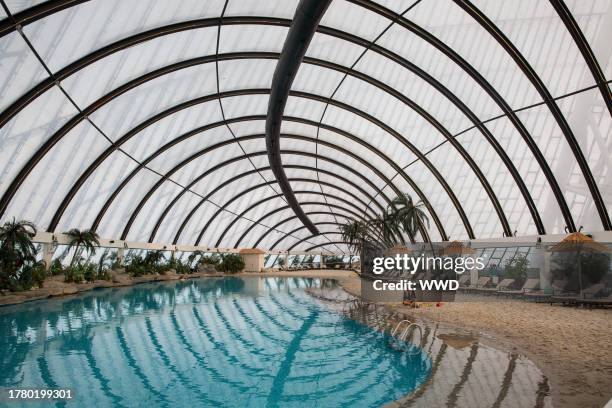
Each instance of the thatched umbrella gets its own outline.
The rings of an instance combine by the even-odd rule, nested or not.
[[[549,249],[552,252],[577,252],[579,289],[580,289],[580,296],[582,296],[583,287],[582,286],[582,271],[581,254],[582,252],[601,253],[606,253],[611,251],[606,245],[595,241],[590,237],[580,232],[574,232],[565,237],[562,241],[556,244]]]
[[[456,240],[451,242],[443,249],[442,254],[446,256],[455,256],[470,255],[476,252],[474,249],[469,246],[465,245],[461,242]]]

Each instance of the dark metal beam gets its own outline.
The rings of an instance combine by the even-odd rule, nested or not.
[[[344,241],[331,241],[333,242],[329,242],[312,246],[306,249],[305,252],[308,252],[313,250],[314,249],[319,248],[324,246],[333,245],[337,245],[344,244],[348,246],[351,243]]]
[[[183,195],[194,185],[202,180],[209,175],[225,166],[245,158],[242,156],[237,156],[210,168],[204,173],[195,178],[177,195],[173,199],[164,210],[158,219],[149,238],[149,242],[153,242],[153,241],[158,229],[170,210],[180,198]],[[343,169],[352,173],[359,178],[366,184],[375,190],[389,205],[392,201],[370,180],[354,169],[339,161],[319,156],[319,160],[325,160]],[[372,197],[370,200],[383,212],[384,208],[381,204],[374,200],[372,196],[363,190],[362,194],[369,198]],[[267,152],[257,152],[249,154],[253,156],[267,154]],[[368,205],[368,210],[374,212]]]
[[[253,223],[250,227],[245,230],[234,246],[234,248],[239,248],[241,243],[252,230],[253,228],[267,218],[277,213],[291,208],[288,206],[284,206],[276,208],[265,214]],[[307,212],[308,215],[329,215],[333,217],[334,214],[340,217],[344,218],[348,220],[358,219],[365,222],[367,220],[358,214],[352,218],[346,215],[342,214],[336,214],[331,212],[328,207],[326,203],[320,203],[323,207],[328,209],[327,211],[323,211]],[[263,238],[273,231],[275,227],[271,227],[261,236],[260,236],[253,246],[253,248],[257,247]],[[282,223],[288,220],[298,218],[294,215],[293,215],[280,222]],[[346,208],[342,208],[342,210],[346,211]]]
[[[301,208],[283,169],[280,145],[280,138],[281,126],[285,107],[293,81],[298,71],[315,31],[331,0],[300,0],[295,12],[294,17],[286,37],[272,80],[266,122],[266,146],[270,165],[286,200],[303,224],[314,234],[318,233],[316,226],[310,221]]]
[[[90,0],[57,0],[53,1],[48,1],[23,10],[20,12],[13,14],[15,22],[14,24],[9,17],[1,21],[0,22],[0,38],[16,30],[16,24],[23,26],[29,24],[73,6],[89,1]]]
[[[344,199],[342,197],[336,196],[320,191],[301,191],[295,191],[295,195],[306,194],[312,194],[324,196],[328,196],[353,207],[364,214],[364,217],[374,218],[377,214],[369,208],[365,202],[353,194],[350,194],[353,199],[364,205],[364,208],[360,208],[354,203]],[[240,219],[244,218],[248,213],[257,207],[275,198],[281,197],[278,195],[274,195],[262,199],[252,204],[235,217],[225,228],[219,239],[220,242],[236,223]],[[331,172],[326,170],[321,170],[322,173],[336,177],[339,179],[355,188],[358,188],[362,194],[366,194],[367,198],[367,193],[354,183]],[[284,164],[285,169],[292,168],[296,168],[309,171],[315,171],[315,169],[309,166],[288,165]],[[366,209],[369,209],[373,213],[369,215]]]
[[[220,147],[243,140],[249,140],[263,137],[265,135],[252,135],[234,139],[229,139],[208,147],[197,152],[182,161],[165,174],[146,194],[132,213],[123,233],[121,239],[125,239],[133,222],[142,208],[155,191],[170,177],[178,170],[192,161]],[[144,166],[141,166],[134,169],[113,192],[107,200],[95,220],[93,227],[97,228],[102,217],[119,193],[129,182]],[[363,164],[380,177],[382,181],[387,180],[381,172],[358,156],[349,151],[339,147],[329,142],[319,142],[329,147],[338,150]],[[340,134],[362,144],[380,157],[385,161],[392,166],[397,166],[391,159],[371,146],[352,135],[342,133],[338,128],[336,131]],[[191,131],[174,140],[163,146],[147,158],[144,163],[147,163],[172,146],[178,143],[178,139],[184,140],[185,137],[190,137],[200,132]],[[298,135],[283,135],[283,137],[308,141],[313,141],[309,137]],[[243,118],[237,117],[229,121],[243,121]],[[435,212],[431,212],[432,218],[435,220],[437,216]],[[287,118],[286,121],[296,121],[296,118]],[[409,183],[411,181],[409,177],[405,177]],[[254,117],[248,117],[250,121]],[[307,121],[300,118],[299,121]],[[394,188],[397,194],[398,189]],[[422,200],[425,196],[420,196]]]
[[[362,158],[347,150],[329,142],[320,141],[319,143],[323,144],[343,154],[352,158],[371,170],[374,173],[393,189],[398,196],[402,194],[400,190],[381,172],[378,169]],[[174,243],[178,242],[178,238],[182,230],[188,221],[202,204],[208,199],[208,195],[200,201],[192,210],[184,221],[175,238]],[[284,137],[307,141],[314,142],[314,139],[305,136],[295,135],[282,135]],[[308,155],[312,153],[298,151],[284,150],[283,149],[282,154],[289,154]],[[425,240],[427,240],[427,233],[421,228],[421,233]],[[434,220],[438,219],[439,220],[435,211],[430,213]],[[197,156],[197,152],[196,155],[192,155],[188,160],[194,160]],[[445,236],[444,230],[442,228],[440,231],[441,236]],[[420,198],[427,202],[426,197],[420,196]],[[313,157],[320,157],[313,154]],[[178,169],[176,166],[174,172]],[[186,164],[184,160],[183,165]],[[144,205],[143,201],[140,202]],[[136,213],[135,211],[132,216]]]
[[[148,119],[119,139],[96,159],[79,179],[61,203],[53,218],[48,230],[53,231],[65,209],[80,187],[98,166],[114,151],[143,129],[171,114],[199,103],[214,100],[214,94],[192,100],[170,108]],[[372,116],[343,103],[336,101],[328,101],[332,104],[358,115],[380,127],[401,142],[420,158],[434,174],[450,197],[465,225],[470,238],[474,238],[469,222],[458,200],[446,182],[437,170],[419,150],[391,128]],[[53,145],[58,141],[81,120],[72,120],[56,133],[50,140],[54,138]],[[127,83],[104,97],[105,103],[132,88],[131,83]],[[242,90],[223,93],[223,97],[239,95],[258,94],[264,94],[268,90]],[[427,201],[422,199],[423,195],[415,184],[407,179],[403,170],[393,162],[389,162],[401,176],[408,181],[427,206]],[[323,97],[301,92],[291,92],[291,95],[322,101],[327,100]],[[103,105],[100,99],[85,110],[89,114]],[[159,76],[159,73],[154,71],[149,79],[138,78],[131,82],[141,83]],[[254,53],[257,57],[270,58],[277,54],[263,53]],[[136,169],[140,170],[153,158],[150,157]],[[192,64],[188,63],[181,63],[181,69]],[[438,229],[443,229],[441,225],[434,217]],[[255,57],[250,55],[243,54],[242,58]],[[219,58],[226,58],[228,55],[220,55]],[[321,125],[329,129],[333,129],[327,125]],[[433,211],[432,207],[428,205],[428,210]],[[80,115],[82,119],[87,115]],[[43,152],[37,160],[42,158]],[[230,59],[237,56],[231,55]],[[447,235],[441,234],[442,238]],[[360,142],[356,137],[355,141]],[[313,126],[317,125],[313,121]],[[112,98],[108,99],[111,94]]]
[[[145,160],[145,162],[133,170],[131,174],[118,186],[103,206],[95,220],[92,228],[96,230],[100,221],[104,214],[118,194],[144,165],[152,160],[164,151],[178,143],[201,132],[215,126],[220,126],[225,123],[219,123],[207,125],[193,130],[171,141],[155,152]],[[124,137],[117,141],[116,146],[112,146],[105,152],[90,167],[79,179],[62,203],[53,219],[53,223],[49,226],[49,230],[53,231],[65,209],[80,187],[102,161],[106,157],[115,149],[121,144],[128,140],[135,133],[129,132],[130,136]],[[400,174],[415,190],[423,202],[428,205],[428,201],[424,195],[412,181],[392,160],[365,142],[347,132],[326,125],[326,128],[361,144],[381,157]],[[446,237],[444,230],[433,208],[429,205],[430,213],[440,232],[442,237]],[[235,121],[254,120],[263,119],[263,116],[254,115],[244,118],[234,118],[229,120],[228,123]],[[207,148],[190,157],[187,161],[182,161],[181,167],[201,155],[207,153],[212,148]],[[177,166],[174,170],[165,176],[155,188],[156,188],[174,172],[181,168]],[[285,120],[299,121],[303,123],[310,123],[306,120],[301,118],[286,118]],[[382,173],[372,166],[366,165],[380,176]],[[364,164],[363,159],[351,153],[352,157]],[[225,144],[231,143],[231,139],[220,143]],[[130,219],[129,225],[135,218],[134,214]],[[312,121],[311,125],[317,124]],[[400,190],[394,189],[396,193]],[[127,230],[124,235],[127,236]],[[149,193],[146,198],[150,197]],[[144,205],[143,201],[140,205]],[[427,235],[423,232],[423,236]]]
[[[401,65],[405,68],[413,72],[441,92],[467,116],[483,134],[492,145],[509,170],[518,186],[529,208],[539,233],[545,233],[541,220],[531,197],[518,172],[499,144],[486,128],[461,100],[430,75],[413,64],[388,50],[365,40],[342,31],[326,27],[318,27],[319,32],[357,44],[365,46],[370,46],[371,50]],[[148,40],[180,31],[219,25],[246,24],[278,25],[285,26],[289,25],[289,20],[261,17],[225,17],[221,20],[216,18],[195,20],[168,25],[131,36],[95,51],[58,71],[56,76],[60,81],[88,65],[113,53]],[[0,116],[0,127],[27,104],[54,84],[52,80],[48,79],[40,83],[7,109]],[[468,165],[475,171],[492,200],[495,209],[499,216],[507,236],[511,234],[505,216],[497,199],[492,193],[492,189],[487,188],[488,183],[475,163],[468,161]],[[425,115],[424,117],[438,129],[441,127]],[[360,74],[356,71],[350,71],[351,75]],[[466,153],[459,150],[460,154],[465,157]],[[368,78],[361,73],[360,79]],[[417,113],[422,114],[422,110],[417,109]],[[448,134],[443,132],[449,142]],[[0,204],[0,213],[2,208]]]
[[[277,245],[289,236],[292,236],[297,232],[305,228],[304,226],[300,226],[291,231],[284,235],[280,238],[272,245],[271,245],[269,249],[270,251],[274,249]],[[318,222],[314,224],[318,226],[321,225],[330,225],[339,226],[337,227],[344,225],[344,224],[336,222],[330,221],[326,222]],[[297,243],[286,249],[288,251],[290,251],[296,246],[304,240],[300,239],[299,239]],[[311,235],[312,238],[315,235]],[[323,233],[326,234],[328,233]]]
[[[292,250],[297,246],[304,242],[317,236],[316,234],[312,234],[308,236],[307,237],[298,239],[297,242],[293,243],[288,249],[287,247],[287,252]],[[325,234],[330,235],[338,235],[342,236],[341,232],[330,231],[332,232],[325,232]],[[288,235],[284,235],[283,240],[291,236]]]
[[[219,208],[212,217],[209,218],[206,224],[200,232],[195,245],[198,245],[208,228],[220,213],[231,204],[243,196],[258,189],[276,183],[272,181],[247,188],[236,195],[232,197],[223,204]],[[335,188],[356,199],[356,196],[348,191],[332,184],[314,179],[304,178],[288,178],[289,181],[311,183],[324,185],[331,188]],[[216,247],[220,247],[223,236],[220,236],[214,246]],[[241,177],[254,173],[250,172],[246,172],[241,175]],[[271,197],[278,197],[278,194]],[[353,215],[358,213],[352,212]],[[264,168],[269,170],[269,167]],[[319,204],[326,204],[324,203],[316,203]],[[261,167],[259,170],[263,170]],[[360,209],[356,210],[360,212]]]
[[[253,248],[257,248],[260,244],[271,231],[276,230],[284,224],[288,222],[297,218],[297,216],[290,216],[280,221],[269,229],[265,233],[261,235],[253,245]],[[330,211],[317,211],[315,212],[308,212],[309,215],[336,215],[344,218],[351,219],[345,215],[339,213],[335,213]],[[332,204],[330,204],[331,207],[342,210],[346,210],[343,207]],[[325,207],[328,207],[328,205],[323,203],[322,205]]]
[[[460,67],[482,87],[496,103],[512,123],[528,146],[534,157],[540,166],[551,188],[562,213],[567,226],[570,231],[575,231],[575,225],[571,213],[556,179],[545,158],[534,140],[516,114],[505,100],[495,89],[478,71],[456,52],[446,44],[430,33],[421,27],[380,4],[367,0],[346,0],[350,2],[365,8],[375,13],[392,20],[396,18],[396,24],[410,31],[424,40],[448,57]]]
[[[543,99],[564,135],[567,142],[570,147],[581,170],[584,178],[589,189],[605,230],[612,230],[612,224],[605,203],[589,166],[582,150],[572,130],[556,102],[552,96],[544,83],[533,68],[519,50],[495,24],[483,13],[468,0],[454,0],[456,4],[460,7],[486,30],[505,50],[515,62],[527,77]],[[573,232],[576,228],[572,221],[571,225],[567,225],[569,230]],[[572,216],[567,208],[568,215]]]
[[[612,116],[612,93],[608,84],[604,73],[595,55],[583,33],[575,19],[563,0],[549,0],[571,35],[587,64],[595,80],[608,109],[609,114]]]

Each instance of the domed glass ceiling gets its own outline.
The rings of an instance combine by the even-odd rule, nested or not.
[[[282,166],[302,210],[322,234],[313,236],[287,202],[272,171],[266,150],[265,127],[273,75],[299,2],[294,0],[90,0],[3,0],[0,15],[0,156],[0,210],[2,221],[13,217],[34,221],[41,229],[59,233],[70,228],[94,228],[103,238],[216,247],[258,247],[272,249],[348,251],[337,227],[348,219],[368,219],[381,212],[396,195],[406,193],[426,204],[431,226],[427,239],[440,240],[560,233],[584,227],[586,231],[609,230],[612,186],[609,174],[612,156],[610,79],[612,75],[612,0],[493,1],[441,0],[333,0],[322,17],[293,82],[284,111],[280,142]]]

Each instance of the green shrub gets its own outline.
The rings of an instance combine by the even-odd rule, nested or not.
[[[44,287],[44,281],[47,276],[47,273],[44,262],[38,262],[33,266],[32,271],[32,282],[40,288]]]
[[[147,268],[143,257],[136,255],[126,258],[125,265],[125,269],[128,274],[134,277],[138,277],[147,274]]]
[[[60,260],[61,259],[55,259],[51,262],[49,270],[49,275],[54,276],[60,275],[64,274],[63,266]]]
[[[235,254],[226,254],[222,256],[221,261],[216,267],[217,270],[222,272],[229,273],[235,273],[239,272],[243,270],[245,266],[243,259],[239,255]]]
[[[183,262],[180,260],[175,260],[170,262],[171,266],[171,268],[175,270],[177,274],[191,274],[192,272],[191,267],[190,269],[189,263]]]
[[[221,261],[221,260],[218,255],[213,255],[211,256],[204,256],[200,258],[199,263],[202,264],[218,265]]]
[[[64,275],[64,282],[82,283],[85,278],[83,272],[83,267],[79,264],[69,266],[63,269]]]
[[[527,279],[527,270],[529,265],[529,261],[526,255],[518,255],[513,258],[506,261],[505,268],[504,278],[515,279],[515,287],[521,287]]]

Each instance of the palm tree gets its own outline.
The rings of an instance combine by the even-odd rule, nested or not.
[[[13,221],[7,221],[4,225],[0,227],[0,249],[5,256],[9,258],[9,263],[13,263],[12,267],[19,268],[23,262],[34,259],[36,254],[36,248],[32,241],[37,231],[35,225],[27,220],[16,221],[13,217]]]
[[[429,229],[429,219],[424,210],[423,211],[424,204],[421,200],[415,204],[412,198],[409,194],[403,194],[396,197],[391,201],[388,211],[391,222],[392,229],[396,231],[403,231],[411,236],[415,236],[420,227],[426,226]]]
[[[95,254],[96,246],[100,246],[99,237],[95,231],[89,230],[81,230],[74,228],[64,233],[69,237],[68,250],[72,248],[76,248],[75,253],[70,263],[70,267],[73,267],[75,262],[80,260],[83,248],[89,255]]]
[[[11,284],[11,280],[17,277],[16,272],[27,262],[35,263],[36,248],[32,242],[32,238],[36,235],[36,228],[33,223],[26,221],[16,221],[13,217],[13,221],[8,221],[0,227],[0,289],[10,288]]]
[[[340,231],[342,235],[342,239],[346,242],[351,250],[358,253],[361,253],[362,246],[363,240],[367,238],[368,232],[368,225],[363,222],[357,220],[353,220],[345,224],[340,225]]]

